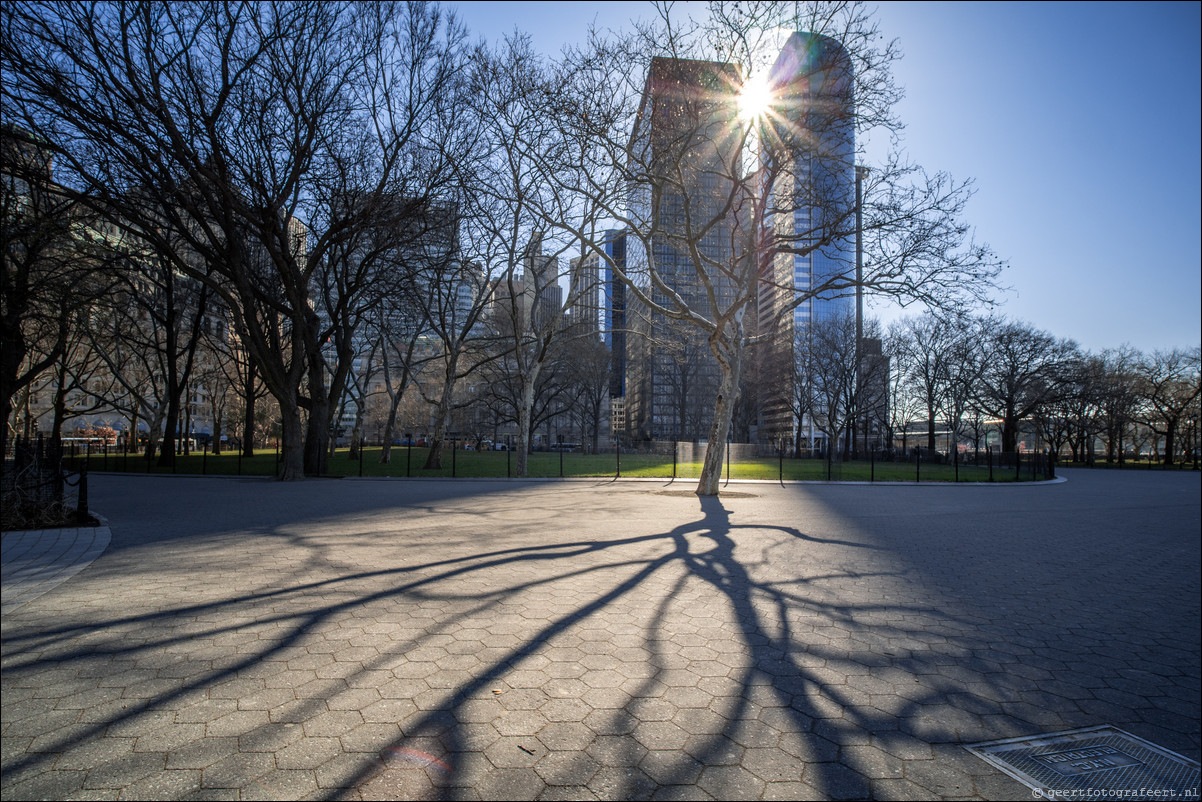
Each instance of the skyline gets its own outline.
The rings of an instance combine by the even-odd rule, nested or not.
[[[1146,352],[1197,346],[1202,318],[1199,178],[1202,173],[1202,81],[1198,80],[1200,3],[1081,5],[1064,3],[974,4],[900,2],[882,5],[875,14],[884,37],[899,40],[904,57],[894,65],[894,75],[907,95],[896,109],[906,128],[901,148],[924,168],[974,180],[976,192],[965,219],[1009,266],[1000,280],[1013,291],[1001,293],[995,311],[1076,342],[1091,352],[1128,344]],[[561,3],[557,15],[523,18],[520,3],[451,3],[476,40],[485,33],[490,44],[517,28],[548,58],[565,46],[583,41],[590,23],[616,29],[650,10],[645,2]],[[919,310],[877,300],[866,310],[884,323]],[[1155,42],[1138,36],[1140,29],[1162,34]]]

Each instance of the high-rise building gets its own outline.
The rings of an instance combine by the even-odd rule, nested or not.
[[[543,235],[536,231],[523,251],[520,262],[507,278],[496,283],[491,302],[493,326],[508,335],[513,335],[516,329],[522,332],[539,332],[563,325],[563,290],[559,283],[559,259],[557,255],[543,252]]]
[[[575,332],[581,334],[598,334],[601,330],[601,298],[602,294],[601,275],[601,256],[595,252],[583,256],[573,257],[570,261],[569,280],[568,323]]]
[[[833,282],[844,283],[855,278],[856,241],[853,234],[855,206],[855,132],[853,66],[845,49],[836,41],[817,34],[798,32],[789,38],[769,74],[774,113],[766,117],[764,142],[767,158],[785,161],[777,172],[780,178],[773,190],[782,219],[775,221],[776,233],[794,241],[799,249],[815,248],[807,253],[778,253],[773,265],[774,284],[793,287],[793,300],[808,295],[792,312],[795,325],[852,312],[853,297],[846,289],[820,291]]]
[[[655,57],[651,62],[630,146],[631,206],[639,232],[625,237],[626,274],[661,308],[687,308],[705,317],[711,314],[711,297],[719,306],[729,303],[734,291],[729,278],[734,220],[730,200],[740,173],[742,142],[736,122],[740,70],[735,64]],[[632,293],[626,292],[625,305],[627,337],[626,434],[634,440],[669,438],[700,439],[708,432],[720,371],[699,329],[671,320],[638,302]]]
[[[771,206],[778,210],[770,232],[783,250],[778,250],[760,284],[759,307],[761,327],[775,326],[770,345],[761,353],[760,380],[763,393],[759,431],[765,436],[793,436],[798,423],[791,414],[789,396],[796,348],[803,346],[811,327],[856,313],[852,283],[856,278],[856,200],[855,127],[853,64],[846,50],[835,40],[809,32],[792,33],[769,73],[774,112],[765,118],[761,134],[764,160],[775,160],[768,172],[775,176]]]
[[[626,394],[627,345],[626,287],[617,273],[626,269],[626,231],[619,229],[606,231],[603,243],[605,259],[603,288],[604,296],[603,340],[610,352],[610,395],[611,399],[624,398]],[[623,427],[613,429],[618,432]]]

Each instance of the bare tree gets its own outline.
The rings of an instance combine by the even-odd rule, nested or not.
[[[426,328],[418,300],[413,297],[413,288],[404,288],[397,296],[390,298],[376,310],[376,316],[368,327],[366,338],[372,345],[372,355],[366,366],[365,383],[372,388],[372,394],[382,395],[386,406],[380,423],[382,430],[382,444],[380,463],[390,463],[392,443],[396,436],[397,420],[401,402],[414,383],[428,361],[434,358],[430,342],[433,338],[430,331]]]
[[[1064,381],[1073,365],[1077,350],[1074,343],[1056,338],[1025,323],[1003,319],[989,319],[981,322],[980,337],[982,349],[982,369],[974,382],[973,403],[987,415],[1002,420],[1002,451],[1009,454],[1018,450],[1018,422],[1028,418],[1043,405],[1051,403],[1061,396],[1066,386]]]
[[[113,5],[16,3],[7,7],[2,41],[4,89],[15,117],[48,142],[72,173],[75,196],[148,241],[161,254],[185,243],[173,266],[207,283],[229,309],[260,377],[279,403],[283,440],[282,479],[323,472],[331,404],[349,367],[343,362],[375,270],[362,244],[396,208],[395,198],[428,197],[444,174],[447,140],[461,129],[451,121],[464,31],[427,4],[297,2],[180,4],[144,0]],[[324,346],[332,338],[337,361],[329,365]]]
[[[843,451],[845,458],[847,449],[840,445],[854,415],[857,387],[857,362],[856,321],[851,315],[842,315],[820,321],[811,327],[805,345],[809,352],[807,361],[812,372],[811,380],[815,395],[813,415],[816,424],[826,437],[825,449],[833,454]]]
[[[786,381],[787,391],[785,397],[792,420],[793,444],[794,458],[802,458],[803,440],[807,441],[806,448],[812,448],[813,444],[810,439],[805,437],[806,426],[812,424],[817,400],[816,376],[813,351],[809,342],[811,333],[809,329],[795,332],[791,359],[787,367]]]
[[[952,326],[944,319],[928,313],[917,317],[905,319],[894,331],[893,345],[905,380],[911,395],[921,402],[925,416],[927,431],[926,448],[932,452],[936,450],[936,423],[945,401],[948,390],[946,362],[952,358],[951,347],[953,336]]]
[[[658,6],[662,17],[626,38],[597,36],[563,66],[560,120],[566,136],[579,144],[576,171],[548,170],[546,178],[561,194],[558,226],[603,254],[601,233],[591,227],[598,205],[626,231],[636,257],[612,266],[638,304],[664,319],[681,321],[704,332],[719,380],[699,495],[715,495],[750,336],[746,316],[755,315],[765,290],[777,290],[770,314],[779,320],[809,301],[856,289],[935,304],[978,299],[988,290],[1000,266],[987,249],[972,242],[962,216],[971,187],[941,174],[931,176],[893,156],[873,166],[859,205],[846,177],[864,156],[849,139],[894,134],[901,128],[891,111],[898,95],[888,70],[897,53],[890,45],[882,48],[876,26],[859,5],[715,4],[708,20],[682,21],[669,5]],[[851,263],[802,286],[778,277],[773,265],[847,247],[861,227],[867,256],[860,276]],[[801,40],[829,42],[824,59],[772,63],[780,49],[772,37],[777,30],[805,32]],[[739,94],[767,75],[771,100],[767,116],[737,115]],[[796,227],[800,210],[810,215],[803,231]],[[780,331],[772,320],[761,331]]]
[[[1172,465],[1177,453],[1179,432],[1188,412],[1202,393],[1202,364],[1199,347],[1187,350],[1155,351],[1139,364],[1139,393],[1144,405],[1143,421],[1158,438],[1163,438],[1164,446],[1162,457],[1165,465]]]
[[[563,357],[567,362],[576,401],[580,412],[582,443],[587,453],[598,453],[599,449],[604,415],[610,387],[610,352],[595,334],[591,336],[578,336],[569,340],[563,352]]]
[[[983,367],[976,327],[971,319],[957,315],[948,321],[950,332],[942,370],[944,387],[942,408],[946,424],[953,443],[952,447],[958,451],[963,422],[970,409],[973,389]]]
[[[82,309],[105,293],[100,271],[105,256],[97,241],[93,217],[52,180],[53,151],[35,135],[7,124],[0,134],[0,223],[4,245],[0,271],[0,355],[0,454],[7,448],[15,397],[40,381],[47,370],[63,362],[74,332],[80,334]],[[8,98],[1,94],[5,119],[11,119]],[[59,369],[60,380],[67,371]]]
[[[1138,367],[1143,355],[1129,345],[1102,352],[1102,376],[1098,385],[1101,430],[1106,440],[1106,461],[1111,462],[1122,459],[1124,434],[1133,420],[1137,418],[1138,398]]]
[[[563,213],[549,177],[572,167],[568,153],[573,143],[563,134],[558,117],[562,112],[554,76],[535,54],[527,38],[516,35],[506,38],[494,52],[481,48],[477,53],[473,97],[485,144],[475,172],[473,224],[477,233],[473,258],[488,266],[488,274],[496,276],[493,308],[496,331],[505,340],[503,368],[513,385],[517,435],[514,475],[525,476],[532,435],[538,423],[535,410],[540,389],[563,383],[540,381],[540,373],[553,364],[569,327],[564,315],[589,288],[572,275],[566,299],[559,280],[568,274],[572,245],[581,258],[574,263],[578,272],[584,256],[575,240],[557,241],[546,234]]]

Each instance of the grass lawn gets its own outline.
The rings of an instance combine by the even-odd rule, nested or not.
[[[888,481],[991,482],[988,467],[961,466],[958,471],[951,465],[896,463],[842,462],[828,466],[824,460],[757,458],[732,462],[729,467],[729,479],[795,480]],[[427,477],[498,478],[512,475],[514,455],[503,452],[458,451],[445,453],[442,470],[424,470],[427,448],[393,447],[389,464],[380,464],[380,447],[365,448],[362,462],[350,459],[347,449],[340,449],[329,459],[329,477]],[[163,469],[134,454],[93,454],[89,463],[91,471],[268,476],[276,472],[275,450],[258,450],[253,458],[240,458],[237,453],[180,455],[174,469]],[[534,478],[571,477],[614,477],[617,472],[619,458],[612,453],[596,455],[539,452],[529,455],[528,476]],[[674,465],[671,456],[633,453],[620,454],[621,477],[694,479],[700,475],[701,462],[682,462]],[[992,481],[1014,481],[1014,468],[994,468]]]

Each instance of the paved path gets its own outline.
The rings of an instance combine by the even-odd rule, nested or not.
[[[68,581],[3,613],[1,793],[4,799],[471,798],[1031,798],[1028,790],[963,750],[963,744],[1109,723],[1197,760],[1200,747],[1199,476],[1097,472],[1072,472],[1064,485],[994,487],[735,486],[720,500],[700,500],[681,486],[635,483],[316,481],[285,485],[268,481],[93,475],[91,507],[109,518],[113,541],[101,556]]]
[[[83,570],[106,549],[110,541],[110,531],[107,525],[90,527],[70,527],[55,529],[3,532],[2,537],[2,559],[0,563],[0,610],[6,617],[19,606],[43,595]]]

